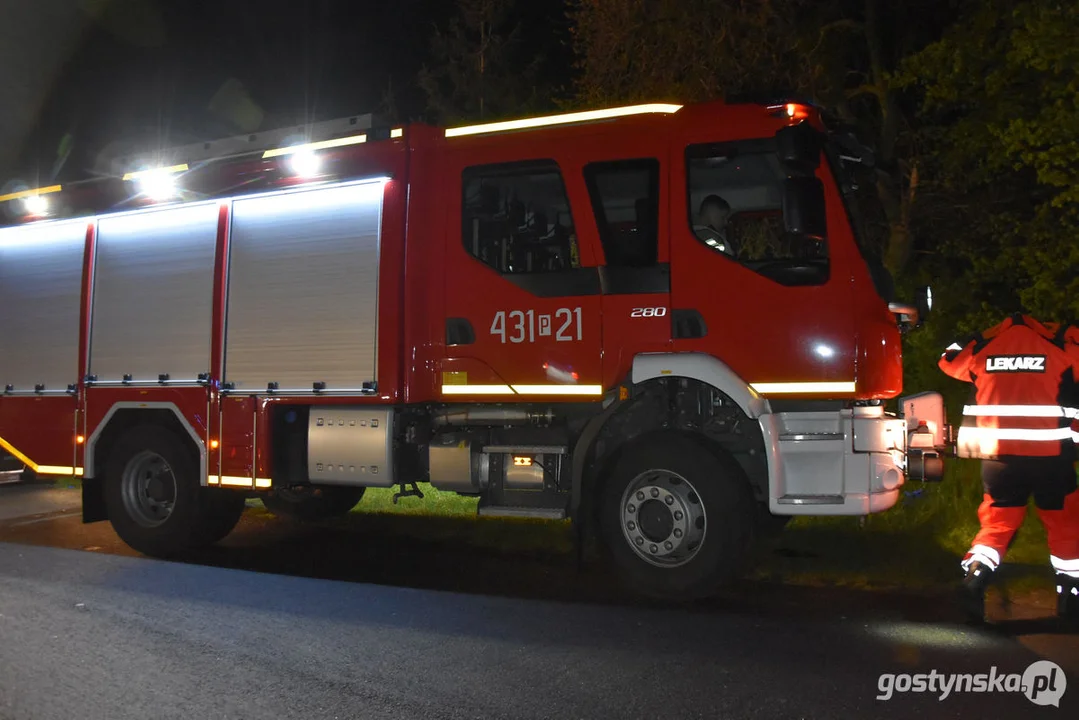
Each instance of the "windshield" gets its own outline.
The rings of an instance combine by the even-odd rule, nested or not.
[[[833,135],[827,144],[826,155],[831,169],[839,186],[847,214],[857,246],[869,270],[878,294],[887,302],[894,300],[894,281],[884,263],[884,252],[889,240],[890,226],[884,206],[880,199],[875,171],[871,163],[865,162],[855,154],[845,150]]]

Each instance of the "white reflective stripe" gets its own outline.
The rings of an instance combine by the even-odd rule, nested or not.
[[[992,570],[996,570],[1000,564],[1000,557],[996,550],[990,547],[982,545],[976,545],[969,550],[969,555],[961,563],[962,570],[969,570],[970,566],[975,562],[979,562]]]
[[[966,405],[963,409],[963,414],[969,416],[1027,417],[1075,417],[1075,409],[1049,405]]]
[[[1070,577],[1079,578],[1079,559],[1065,560],[1055,556],[1050,556],[1051,565],[1058,574],[1066,575]]]
[[[511,395],[513,392],[509,385],[460,385],[444,384],[442,387],[442,393],[446,395],[462,395],[466,394],[477,395]]]
[[[1058,441],[1073,438],[1073,433],[1070,428],[1027,429],[992,428],[982,427],[961,427],[959,431],[960,441],[1010,440],[1027,441]]]
[[[856,383],[852,381],[843,381],[841,382],[774,382],[752,383],[751,387],[754,391],[764,395],[775,394],[805,394],[828,393],[853,393],[856,389]]]
[[[946,348],[944,352],[956,351],[960,351],[964,348],[957,343],[953,343]]]
[[[541,384],[530,385],[526,384],[504,385],[470,385],[444,384],[441,391],[445,395],[533,395],[556,396],[603,396],[603,389],[602,385],[563,385]]]
[[[995,568],[1000,565],[1001,561],[1000,554],[995,548],[981,544],[973,545],[970,551],[972,554],[984,556],[991,567]]]

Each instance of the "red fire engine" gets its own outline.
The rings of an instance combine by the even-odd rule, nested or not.
[[[0,445],[37,473],[82,476],[84,521],[109,520],[125,543],[146,554],[165,556],[222,539],[237,524],[246,497],[258,495],[275,511],[313,519],[348,512],[370,486],[416,494],[418,482],[480,498],[480,514],[593,520],[628,583],[649,594],[682,597],[701,595],[734,572],[759,519],[770,516],[869,514],[892,507],[907,476],[939,476],[945,417],[936,393],[904,400],[901,414],[886,412],[884,403],[901,392],[901,330],[916,323],[920,308],[892,303],[877,264],[860,249],[850,152],[811,105],[710,103],[688,106],[654,104],[446,129],[422,125],[358,131],[296,145],[163,158],[160,165],[89,182],[9,193],[0,203],[27,213],[0,233]]]

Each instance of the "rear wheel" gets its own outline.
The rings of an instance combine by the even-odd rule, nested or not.
[[[363,487],[315,486],[302,486],[293,488],[278,488],[262,496],[263,503],[268,510],[277,516],[303,522],[310,522],[324,520],[345,515],[361,500],[365,490]]]
[[[214,543],[226,537],[237,525],[242,515],[246,505],[246,499],[244,494],[236,491],[220,489],[203,489],[207,496],[207,510],[204,517],[204,521],[200,536],[205,543]]]
[[[600,503],[601,525],[606,543],[625,582],[641,594],[664,599],[687,600],[708,596],[738,572],[748,552],[756,517],[754,503],[748,480],[734,460],[684,436],[663,433],[627,449],[603,487]]]
[[[151,556],[166,557],[213,543],[229,533],[243,510],[243,496],[237,493],[205,488],[200,485],[197,456],[188,443],[169,430],[158,426],[144,426],[131,429],[111,448],[105,474],[104,491],[109,520],[119,537],[135,550]]]

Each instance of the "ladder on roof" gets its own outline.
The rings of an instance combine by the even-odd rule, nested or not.
[[[186,163],[192,165],[208,160],[264,151],[296,144],[334,139],[362,133],[384,125],[380,118],[371,112],[305,125],[298,125],[174,147],[157,153],[128,152],[111,160],[108,169],[114,176],[141,169],[145,166],[168,166]]]

